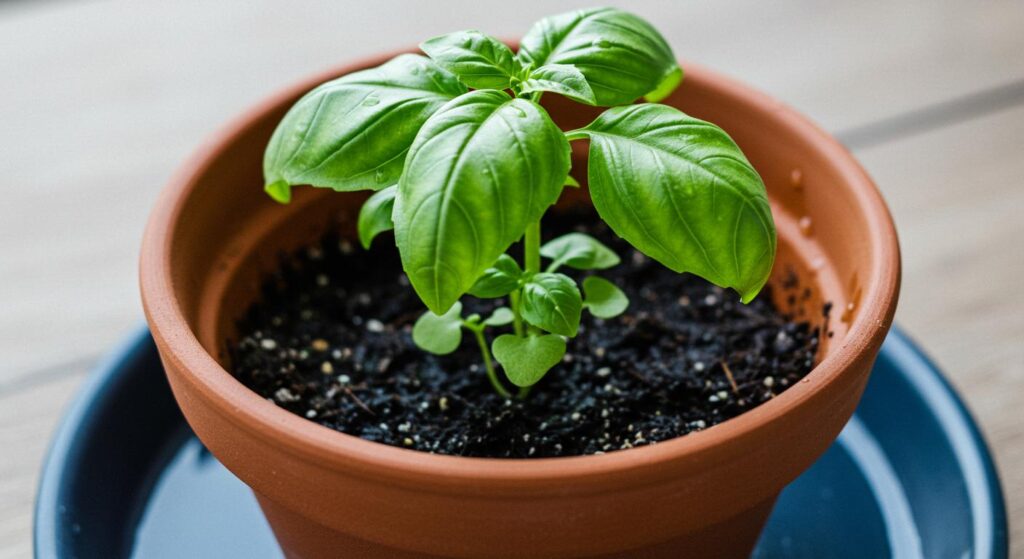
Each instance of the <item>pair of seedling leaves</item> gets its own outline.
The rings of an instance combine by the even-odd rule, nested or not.
[[[565,337],[575,337],[579,327],[582,311],[586,309],[597,318],[611,318],[625,311],[629,303],[628,298],[616,285],[596,275],[587,276],[582,282],[583,296],[572,278],[556,271],[563,266],[583,270],[596,270],[609,268],[619,264],[620,259],[613,251],[592,237],[579,233],[571,233],[552,240],[540,248],[539,254],[551,261],[543,272],[525,272],[512,257],[504,253],[482,276],[469,291],[470,295],[485,299],[500,298],[516,293],[517,311],[526,323],[545,332],[532,335],[504,334],[494,339],[493,350],[496,360],[501,363],[508,379],[517,386],[528,387],[535,383],[551,368],[561,360],[566,350]],[[414,324],[413,337],[416,344],[427,351],[443,355],[454,351],[461,342],[463,328],[476,332],[487,326],[507,326],[516,320],[516,311],[507,307],[498,307],[486,320],[476,314],[462,318],[462,304],[457,302],[441,316],[428,311]]]
[[[766,282],[774,259],[776,236],[762,180],[733,141],[719,128],[660,103],[682,80],[682,72],[664,38],[648,22],[621,10],[600,7],[544,18],[527,31],[516,54],[496,39],[472,30],[426,40],[420,47],[429,57],[403,54],[378,67],[329,81],[304,96],[287,114],[273,134],[263,162],[267,193],[282,203],[290,200],[292,186],[306,184],[343,191],[375,190],[359,215],[359,234],[365,247],[380,232],[393,228],[403,267],[413,287],[431,312],[420,324],[436,324],[444,350],[458,342],[459,327],[497,326],[519,317],[531,325],[515,342],[495,340],[495,355],[514,384],[525,385],[539,379],[564,351],[564,336],[575,335],[583,300],[573,280],[552,270],[521,269],[505,252],[542,218],[566,185],[572,185],[569,141],[589,139],[588,187],[595,208],[616,234],[675,272],[691,272],[722,286],[734,288],[745,302],[753,298]],[[586,104],[611,107],[585,128],[563,133],[538,102],[546,91]],[[459,319],[458,299],[466,293],[482,296],[521,295],[520,304],[487,319]],[[583,282],[587,305],[594,314],[605,312],[602,299],[620,300],[621,291],[593,276]],[[596,241],[575,238],[558,242],[593,247]],[[648,103],[631,104],[642,96]],[[555,254],[552,243],[544,251]]]

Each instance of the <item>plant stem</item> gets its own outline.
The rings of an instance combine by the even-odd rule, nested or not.
[[[524,237],[524,268],[528,276],[540,272],[540,240],[541,236],[540,227],[540,220],[527,226]],[[528,326],[526,331],[530,334],[537,334],[537,329],[533,326]]]
[[[519,298],[520,290],[518,288],[509,294],[509,300],[511,309],[513,313],[513,324],[515,335],[521,337],[525,336],[523,321],[519,313]]]
[[[470,328],[474,334],[479,346],[485,366],[488,378],[496,392],[502,397],[508,399],[512,397],[511,393],[502,385],[494,369],[492,356],[484,335],[482,327],[478,328]]]
[[[525,232],[524,239],[524,266],[527,273],[540,273],[540,221],[528,225]]]

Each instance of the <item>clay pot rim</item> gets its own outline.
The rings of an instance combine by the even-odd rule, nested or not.
[[[208,168],[265,113],[333,77],[381,63],[408,49],[377,57],[370,57],[312,76],[263,100],[218,131],[184,164],[161,193],[145,230],[140,259],[140,286],[147,319],[153,334],[165,347],[164,358],[175,363],[200,395],[232,422],[257,437],[272,437],[282,450],[326,468],[342,468],[354,475],[435,491],[478,493],[482,486],[511,489],[522,495],[523,485],[536,487],[540,494],[557,487],[561,495],[609,491],[609,485],[654,483],[666,476],[677,474],[680,464],[716,464],[729,458],[729,441],[752,437],[793,408],[799,407],[850,368],[858,355],[880,346],[893,317],[899,285],[900,257],[896,232],[889,212],[876,186],[844,146],[795,110],[764,94],[696,64],[684,63],[686,83],[699,83],[718,92],[725,102],[749,104],[808,144],[815,145],[843,179],[842,187],[851,191],[869,223],[863,239],[873,250],[872,268],[863,286],[860,312],[854,317],[841,346],[816,366],[806,378],[768,402],[706,430],[651,445],[597,455],[527,459],[461,457],[438,455],[371,442],[315,424],[267,401],[236,380],[201,345],[187,323],[176,298],[170,270],[172,235],[186,201]]]

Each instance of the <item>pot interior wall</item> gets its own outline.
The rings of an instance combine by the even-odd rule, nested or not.
[[[227,367],[226,341],[235,335],[235,321],[258,296],[261,283],[268,272],[278,266],[282,255],[314,242],[331,226],[354,238],[356,214],[367,193],[337,193],[324,189],[296,188],[291,205],[278,205],[262,193],[262,147],[294,98],[283,99],[252,125],[236,130],[236,139],[196,167],[195,186],[185,205],[171,249],[175,291],[193,331],[207,351]],[[792,304],[776,290],[777,304],[793,312],[803,312],[812,322],[821,323],[822,302],[831,301],[835,310],[829,325],[834,337],[823,336],[819,361],[840,344],[854,315],[861,288],[854,269],[871,269],[869,244],[859,234],[867,225],[849,192],[829,187],[839,182],[838,172],[814,145],[754,115],[751,108],[732,101],[733,92],[709,87],[698,79],[688,79],[667,102],[697,117],[714,122],[732,135],[766,182],[779,235],[779,246],[772,284],[796,273],[801,287],[811,287],[812,298]],[[599,111],[549,95],[545,102],[556,121],[565,129],[586,125]],[[573,173],[585,186],[581,190],[567,189],[560,204],[587,203],[585,189],[586,145],[578,141],[574,144]]]

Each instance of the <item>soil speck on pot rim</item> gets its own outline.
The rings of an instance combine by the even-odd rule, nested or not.
[[[478,350],[468,337],[454,354],[439,357],[423,352],[412,343],[410,328],[424,309],[401,270],[396,249],[387,234],[378,238],[369,252],[356,248],[348,241],[329,235],[319,245],[285,257],[279,270],[266,280],[262,296],[239,322],[237,343],[228,342],[232,368],[238,380],[275,404],[312,421],[372,441],[429,452],[454,455],[523,458],[595,454],[651,444],[705,429],[765,402],[805,376],[814,367],[820,328],[803,317],[827,317],[830,308],[790,318],[774,307],[769,289],[746,306],[734,294],[688,274],[678,275],[630,247],[589,212],[576,212],[545,221],[545,240],[574,229],[588,232],[612,247],[624,259],[621,265],[598,273],[626,291],[631,303],[625,314],[610,320],[596,319],[585,312],[578,336],[568,341],[566,358],[534,388],[527,400],[506,400],[495,394],[486,379]],[[810,291],[797,285],[795,278],[775,285],[799,306],[812,299]],[[466,313],[488,313],[497,303],[465,297]],[[504,329],[489,329],[491,339]]]

